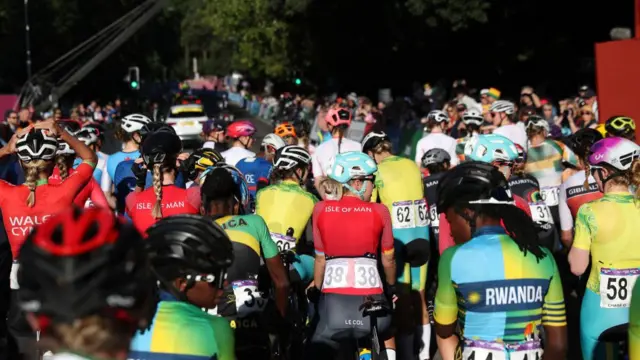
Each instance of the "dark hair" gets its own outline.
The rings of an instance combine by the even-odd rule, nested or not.
[[[120,127],[119,128],[119,125],[114,134],[116,139],[122,142],[127,142],[132,140],[132,133],[129,133]]]
[[[445,160],[444,162],[431,164],[426,166],[427,170],[428,170],[430,175],[432,175],[446,171],[450,168],[450,162]]]
[[[202,204],[206,212],[208,210],[212,202],[223,202],[231,200],[235,197],[239,200],[241,198],[238,187],[229,171],[223,168],[216,168],[207,175],[204,182],[201,186],[201,192]]]

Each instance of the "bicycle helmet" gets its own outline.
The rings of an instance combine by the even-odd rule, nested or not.
[[[227,128],[227,124],[224,120],[212,119],[208,119],[203,126],[203,133],[207,135],[215,131],[223,131]]]
[[[350,126],[352,119],[352,114],[350,110],[344,108],[338,107],[340,108],[333,108],[328,111],[325,117],[326,123],[334,127],[342,125]]]
[[[182,149],[182,144],[180,139],[177,135],[166,132],[156,132],[147,137],[142,145],[141,150],[142,156],[145,164],[150,168],[157,164],[164,164],[165,161],[178,155]]]
[[[239,120],[241,121],[236,121],[229,124],[226,130],[227,136],[233,139],[237,139],[243,136],[253,136],[257,131],[254,125],[250,121],[246,120]]]
[[[511,115],[515,113],[515,107],[513,103],[509,101],[503,100],[496,100],[490,107],[490,112],[499,113],[503,112],[508,115]]]
[[[349,152],[341,153],[334,158],[327,174],[330,178],[344,184],[355,178],[365,177],[373,174],[377,171],[377,167],[374,161],[367,155],[361,152],[353,151]]]
[[[451,161],[451,157],[449,153],[444,150],[440,148],[434,148],[429,150],[422,156],[421,163],[422,167],[426,168],[430,165],[443,163]]]
[[[543,129],[544,129],[548,134],[550,130],[549,123],[545,119],[538,115],[532,115],[528,117],[528,118],[525,125],[526,125],[526,129],[534,128]]]
[[[461,164],[449,170],[439,182],[437,188],[438,197],[437,204],[437,209],[439,213],[444,213],[450,207],[460,203],[471,204],[501,204],[514,205],[514,201],[507,181],[502,173],[496,168],[490,164],[484,162],[470,161]]]
[[[472,137],[465,145],[464,153],[466,158],[470,160],[492,163],[496,161],[503,162],[511,162],[516,160],[518,156],[517,149],[512,141],[503,136],[495,134],[489,134],[485,135],[479,135],[476,137]]]
[[[600,124],[594,129],[596,130],[601,134],[603,138],[606,137],[607,137],[607,133],[606,126],[605,124]]]
[[[462,117],[463,123],[466,125],[471,125],[480,126],[484,123],[484,119],[481,113],[478,111],[474,109],[470,109],[465,112]]]
[[[18,273],[20,307],[25,311],[36,314],[42,330],[46,331],[49,321],[70,323],[77,319],[96,314],[130,321],[143,331],[149,324],[155,312],[156,282],[148,267],[148,260],[144,241],[133,225],[121,218],[117,218],[108,210],[97,208],[82,210],[76,207],[70,207],[55,215],[34,229],[21,248],[20,255],[21,266]]]
[[[187,284],[187,290],[197,281],[206,281],[220,289],[224,288],[227,268],[233,263],[234,257],[232,243],[222,227],[210,218],[198,215],[190,215],[182,214],[163,218],[153,225],[147,230],[147,251],[152,269],[162,284],[176,295],[184,295],[171,284],[176,278],[183,278],[192,282]]]
[[[279,125],[274,129],[274,133],[279,136],[283,138],[287,136],[297,137],[296,136],[296,134],[295,129],[293,125],[288,123],[284,123]]]
[[[202,187],[208,175],[216,169],[221,168],[227,170],[232,176],[237,188],[237,192],[233,194],[237,201],[239,202],[243,209],[249,209],[250,194],[243,173],[234,166],[221,162],[213,166],[209,167],[202,172],[198,177],[198,182]]]
[[[56,153],[56,155],[62,155],[64,156],[69,155],[75,155],[75,151],[71,148],[67,142],[61,140],[61,141],[58,142],[58,149]]]
[[[104,138],[105,130],[103,126],[99,123],[96,123],[93,122],[89,123],[85,123],[82,128],[83,129],[95,129],[97,132],[98,139],[102,142],[104,142]]]
[[[285,170],[289,170],[293,169],[297,167],[308,167],[311,161],[311,157],[308,151],[302,147],[298,145],[287,145],[277,150],[275,155],[273,167],[278,169]]]
[[[214,166],[220,162],[224,162],[224,159],[220,153],[216,150],[208,148],[201,148],[194,151],[184,163],[184,166],[187,172],[189,179],[193,181],[196,179],[200,171],[204,171],[208,167]]]
[[[608,119],[605,123],[605,128],[606,132],[612,136],[627,137],[635,134],[636,127],[635,122],[632,118],[623,116],[613,116]]]
[[[603,137],[601,133],[595,129],[588,128],[584,128],[577,131],[570,139],[571,148],[574,152],[574,153],[583,158],[587,157],[589,155],[591,146],[595,143],[603,139]]]
[[[56,123],[60,129],[65,130],[72,135],[79,131],[82,127],[82,125],[79,121],[73,120],[58,120]]]
[[[524,148],[520,145],[516,143],[514,143],[515,147],[517,151],[517,158],[515,159],[515,163],[518,164],[525,164],[527,160],[527,154]]]
[[[126,116],[121,120],[121,128],[128,133],[132,133],[140,130],[147,124],[152,123],[152,120],[146,116],[141,114],[130,114]]]
[[[75,136],[87,146],[90,146],[98,143],[100,135],[99,130],[95,127],[84,127],[75,133]]]
[[[362,152],[366,154],[371,151],[375,148],[381,143],[385,142],[390,142],[389,138],[385,132],[376,132],[372,131],[363,138],[362,143]]]
[[[428,113],[427,117],[428,121],[435,121],[436,123],[440,123],[449,121],[449,119],[448,115],[444,112],[440,110],[433,110]]]
[[[25,162],[30,161],[44,160],[47,161],[52,160],[56,155],[58,148],[58,141],[55,136],[51,136],[41,129],[33,129],[20,137],[19,136],[16,142],[16,152],[20,160]]]
[[[640,146],[630,140],[620,137],[608,137],[594,143],[591,147],[591,152],[588,158],[591,168],[602,168],[605,164],[621,172],[623,172],[630,169],[634,160],[640,157]]]
[[[273,150],[271,151],[276,151],[281,148],[285,146],[286,144],[283,139],[279,136],[273,133],[272,133],[265,135],[265,136],[262,141],[261,146],[262,148],[269,147]]]
[[[165,132],[170,133],[176,135],[175,129],[171,126],[165,123],[157,122],[150,122],[152,123],[145,124],[139,131],[142,140],[140,141],[143,142],[151,134],[158,132]]]

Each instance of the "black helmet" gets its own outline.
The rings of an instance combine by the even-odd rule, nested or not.
[[[144,329],[149,325],[155,311],[156,281],[148,266],[148,259],[141,234],[129,223],[115,216],[109,211],[98,208],[83,210],[71,206],[35,228],[21,248],[20,255],[21,265],[18,274],[20,307],[25,311],[34,313],[57,322],[72,322],[77,319],[96,314],[112,317],[115,311],[123,311],[139,328]]]
[[[627,137],[634,134],[636,127],[635,122],[632,118],[625,116],[620,116],[616,115],[609,118],[605,123],[605,128],[609,136]]]
[[[590,128],[584,128],[577,131],[571,138],[570,145],[571,143],[571,149],[579,156],[583,158],[587,157],[589,154],[591,146],[598,141],[603,139],[602,134],[598,131],[594,129]]]
[[[188,159],[183,162],[184,166],[184,170],[186,170],[189,180],[195,181],[199,173],[209,167],[214,166],[220,162],[224,162],[224,159],[220,153],[216,150],[209,148],[201,148],[196,150],[190,155]]]
[[[273,167],[279,169],[286,170],[290,170],[300,166],[307,167],[311,161],[311,157],[308,151],[301,146],[297,145],[286,145],[276,151]]]
[[[59,143],[55,136],[50,135],[42,129],[33,129],[32,130],[18,138],[16,142],[16,151],[19,158],[22,161],[52,160],[57,154]]]
[[[440,148],[434,148],[427,151],[422,157],[421,161],[421,165],[426,168],[427,166],[435,164],[440,164],[446,161],[450,162],[451,158],[450,154],[446,151]]]
[[[152,122],[144,125],[139,131],[143,143],[147,136],[156,132],[166,132],[171,133],[175,135],[176,133],[175,129],[171,126],[165,123],[157,122]]]
[[[438,196],[437,208],[440,213],[445,212],[448,208],[457,203],[478,204],[514,204],[510,189],[508,183],[503,174],[492,165],[487,163],[475,161],[470,161],[459,165],[448,171],[440,181],[437,188]]]
[[[74,120],[59,120],[55,123],[62,129],[65,130],[71,134],[74,134],[82,128],[82,124],[78,121]]]
[[[161,281],[167,286],[175,279],[182,278],[197,280],[195,276],[204,275],[208,277],[207,281],[215,285],[219,288],[223,288],[227,268],[231,266],[234,259],[232,243],[223,229],[210,218],[198,215],[177,215],[163,218],[147,230],[147,249],[152,268]]]
[[[386,141],[390,141],[390,140],[386,133],[382,132],[371,132],[366,135],[362,141],[362,152],[366,154],[371,151],[379,144]]]
[[[165,162],[165,159],[172,158],[178,155],[182,149],[182,144],[180,138],[175,134],[169,132],[161,131],[152,134],[146,138],[142,146],[141,150],[145,164],[150,167],[156,164],[161,164]]]

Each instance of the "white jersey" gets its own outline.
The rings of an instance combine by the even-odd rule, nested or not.
[[[559,205],[558,207],[561,226],[561,230],[565,231],[572,230],[574,225],[574,220],[570,205],[575,209],[580,207],[584,203],[594,199],[594,194],[596,196],[600,195],[597,184],[593,176],[589,175],[588,182],[588,189],[583,188],[586,176],[584,171],[579,171],[571,176],[563,182],[559,189]]]
[[[326,175],[327,171],[332,159],[339,153],[343,153],[353,151],[362,151],[361,144],[348,138],[343,137],[341,142],[339,152],[338,149],[338,138],[333,138],[320,144],[316,149],[312,157],[312,169],[314,177],[318,178]]]
[[[508,125],[504,125],[494,130],[493,134],[501,135],[509,139],[515,143],[519,145],[524,149],[528,149],[528,141],[525,129],[522,125],[514,124],[510,124]]]
[[[255,153],[246,149],[242,147],[232,147],[227,150],[222,152],[221,155],[225,158],[225,162],[230,165],[234,166],[241,160],[248,157],[255,157],[256,155]]]
[[[451,156],[451,165],[454,166],[458,164],[459,160],[456,153],[457,140],[443,133],[430,133],[418,141],[416,148],[415,162],[420,166],[422,158],[427,151],[438,148],[446,151]]]

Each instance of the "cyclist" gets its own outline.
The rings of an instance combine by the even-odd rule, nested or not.
[[[298,139],[293,125],[289,123],[283,123],[279,125],[274,129],[274,134],[275,134],[283,139],[287,145],[294,145],[298,143]]]
[[[630,312],[629,325],[628,343],[629,349],[628,355],[630,360],[636,360],[640,359],[640,291],[640,287],[633,286],[633,292],[631,298],[631,302],[629,312]]]
[[[320,184],[326,177],[326,174],[331,165],[331,161],[337,154],[352,151],[361,151],[361,144],[348,138],[344,137],[349,126],[352,120],[352,112],[348,109],[337,107],[329,110],[325,117],[325,121],[331,134],[331,138],[323,142],[317,147],[312,159],[312,171],[314,179],[314,185],[321,197],[325,197]]]
[[[263,139],[261,145],[262,153],[254,157],[249,157],[239,160],[236,166],[244,176],[248,186],[251,198],[250,203],[250,212],[253,213],[255,209],[256,197],[256,192],[269,184],[269,179],[273,164],[273,160],[277,150],[285,146],[285,141],[275,134],[267,134]]]
[[[228,269],[234,259],[232,244],[222,228],[207,218],[199,215],[187,215],[183,214],[164,218],[148,229],[146,242],[151,268],[157,279],[160,291],[160,298],[154,318],[148,331],[137,333],[131,343],[130,359],[158,359],[162,358],[204,360],[216,359],[221,360],[234,360],[234,337],[228,322],[224,319],[207,314],[200,308],[213,308],[221,297]]]
[[[429,150],[435,148],[441,148],[449,153],[451,160],[451,165],[454,166],[458,164],[458,159],[456,156],[456,140],[446,134],[449,118],[443,111],[437,110],[432,110],[427,117],[427,127],[429,134],[417,142],[416,149],[415,162],[419,165],[424,154]]]
[[[269,231],[263,219],[257,215],[240,215],[248,203],[248,190],[241,173],[231,166],[222,163],[203,172],[201,190],[203,210],[206,215],[216,218],[216,222],[224,229],[232,242],[235,258],[234,263],[228,268],[227,284],[224,288],[224,301],[218,304],[217,314],[234,321],[237,341],[236,351],[240,358],[261,359],[255,353],[256,348],[263,350],[263,357],[269,359],[270,350],[267,324],[281,323],[286,316],[289,287],[289,282],[276,245],[269,235]],[[258,278],[263,259],[275,288],[275,306],[280,316],[271,307],[267,310],[268,299],[261,290],[267,288],[263,278]],[[276,315],[280,321],[268,321],[263,316]]]
[[[20,289],[19,305],[27,312],[30,323],[41,333],[40,342],[48,350],[52,350],[56,355],[44,358],[51,360],[87,360],[91,358],[105,358],[126,360],[130,341],[136,330],[149,328],[155,309],[156,285],[153,277],[147,266],[147,256],[141,236],[133,227],[114,217],[111,212],[101,208],[90,209],[82,211],[77,208],[68,208],[34,229],[24,244],[20,256],[22,266],[19,273]]]
[[[526,213],[516,208],[504,175],[494,166],[481,162],[471,161],[451,169],[438,184],[438,211],[445,214],[457,245],[446,250],[440,258],[434,316],[439,351],[444,359],[470,359],[500,358],[505,359],[564,359],[567,345],[565,311],[562,286],[554,260],[548,249],[539,246],[533,223]],[[541,342],[542,327],[545,335],[544,356]]]
[[[179,214],[198,214],[200,210],[200,202],[198,188],[187,189],[179,188],[174,184],[178,170],[176,164],[178,155],[182,147],[181,141],[177,135],[167,132],[156,132],[147,137],[142,146],[142,158],[147,170],[151,172],[153,177],[153,186],[144,190],[139,186],[145,183],[146,171],[136,178],[138,191],[130,193],[126,199],[126,213],[132,220],[137,229],[142,232],[163,217]]]
[[[636,127],[635,122],[632,118],[623,116],[613,116],[608,119],[605,123],[605,129],[607,133],[607,136],[614,137],[622,137],[635,142],[635,133]]]
[[[538,181],[540,185],[540,192],[543,200],[551,210],[554,223],[560,233],[560,222],[558,206],[559,202],[559,188],[562,183],[562,175],[565,165],[576,167],[578,164],[578,160],[572,150],[562,142],[547,138],[549,130],[549,125],[547,121],[541,117],[536,115],[531,115],[526,124],[527,135],[530,141],[530,145],[527,151],[527,161],[525,165],[525,172],[535,177]]]
[[[391,218],[388,210],[384,205],[370,202],[373,190],[376,164],[369,156],[360,152],[345,152],[337,155],[326,179],[322,183],[328,200],[318,202],[314,207],[313,226],[315,251],[314,282],[308,293],[313,300],[317,300],[318,323],[309,342],[307,359],[330,359],[339,348],[341,342],[364,338],[371,334],[370,317],[364,317],[360,309],[364,295],[386,303],[383,288],[392,299],[395,294],[396,269]],[[395,344],[392,338],[384,335],[386,359],[395,360]],[[390,326],[390,316],[380,316],[376,322],[382,337]],[[378,249],[380,253],[387,286],[383,285],[377,266]]]
[[[591,270],[585,294],[582,301],[580,325],[581,342],[583,358],[589,360],[602,357],[594,353],[599,342],[613,336],[621,337],[626,333],[629,316],[630,295],[634,284],[640,274],[640,249],[636,246],[638,229],[636,225],[640,214],[640,210],[636,205],[640,174],[640,147],[632,141],[617,137],[608,137],[593,144],[588,160],[590,172],[594,177],[600,190],[604,193],[603,198],[584,204],[580,207],[576,219],[573,245],[569,253],[569,262],[573,273],[579,277],[585,272],[591,258]],[[636,189],[634,194],[629,192],[630,185]]]
[[[451,158],[449,154],[442,149],[436,148],[428,151],[422,156],[422,167],[428,171],[429,175],[423,179],[425,197],[427,201],[428,206],[430,229],[430,242],[432,251],[430,253],[432,256],[436,254],[439,236],[439,217],[437,209],[437,185],[442,177],[451,166],[450,164]]]
[[[204,143],[201,147],[206,148],[215,149],[221,152],[227,150],[228,146],[225,142],[225,130],[227,126],[227,122],[222,119],[211,119],[204,123],[203,130],[203,134]]]
[[[430,359],[430,346],[431,332],[429,316],[426,306],[425,293],[427,270],[430,254],[429,231],[429,214],[423,190],[422,176],[419,168],[411,160],[393,155],[391,141],[384,132],[371,132],[362,141],[363,152],[369,155],[376,163],[374,202],[376,194],[380,202],[387,207],[391,215],[396,261],[398,268],[397,288],[403,296],[399,297],[396,314],[399,320],[401,331],[406,334],[416,334],[421,337],[422,343],[419,359]],[[411,357],[412,354],[401,354],[402,350],[408,349],[413,350],[413,346],[399,346],[400,351],[398,355],[401,359]],[[419,293],[419,301],[412,295],[413,291]],[[405,339],[397,338],[398,342]],[[413,322],[418,317],[418,323]]]
[[[466,135],[458,139],[457,138],[456,153],[460,161],[464,161],[464,150],[465,144],[470,138],[475,137],[481,134],[480,129],[484,122],[484,118],[478,110],[474,109],[471,109],[464,112],[462,116],[462,122],[464,123]]]
[[[297,145],[287,145],[277,150],[272,175],[271,185],[259,191],[256,200],[256,214],[263,218],[268,227],[271,237],[278,246],[279,251],[294,251],[298,254],[293,264],[292,281],[307,284],[313,279],[313,264],[312,249],[308,246],[306,241],[302,241],[306,231],[310,227],[311,217],[317,199],[302,187],[309,173],[310,155],[305,149]],[[307,241],[312,239],[307,236]]]
[[[509,139],[518,144],[526,150],[528,146],[527,141],[527,135],[523,127],[524,123],[517,122],[517,119],[514,119],[515,110],[515,106],[512,102],[504,100],[498,100],[493,103],[490,108],[490,115],[495,124],[497,123],[498,127],[493,132],[492,134],[501,135]]]
[[[592,145],[604,137],[596,130],[588,128],[584,128],[575,133],[571,138],[571,147],[577,158],[577,168],[583,170],[577,172],[564,181],[560,188],[559,207],[558,207],[561,226],[561,236],[563,244],[569,250],[573,241],[573,236],[574,220],[581,205],[588,202],[601,198],[602,194],[599,190],[596,182],[589,170],[588,157],[590,153],[590,149]]]
[[[182,164],[182,166],[186,173],[189,180],[185,187],[189,188],[198,185],[196,181],[202,172],[209,167],[214,166],[218,163],[224,161],[224,159],[220,153],[216,150],[211,148],[201,148],[194,151]]]
[[[257,131],[254,125],[250,121],[244,120],[232,122],[226,129],[226,136],[232,140],[232,144],[230,148],[221,153],[224,158],[226,163],[230,165],[235,166],[239,160],[249,157],[255,157],[256,154],[248,149],[253,145],[254,139],[254,135]]]
[[[106,163],[108,159],[108,155],[100,151],[104,142],[104,130],[101,125],[94,123],[87,123],[78,131],[74,134],[78,139],[82,141],[93,151],[97,154],[98,159],[98,163],[93,175],[95,180],[100,184],[104,172],[106,168]],[[81,159],[77,158],[73,166],[75,168],[82,162]]]

